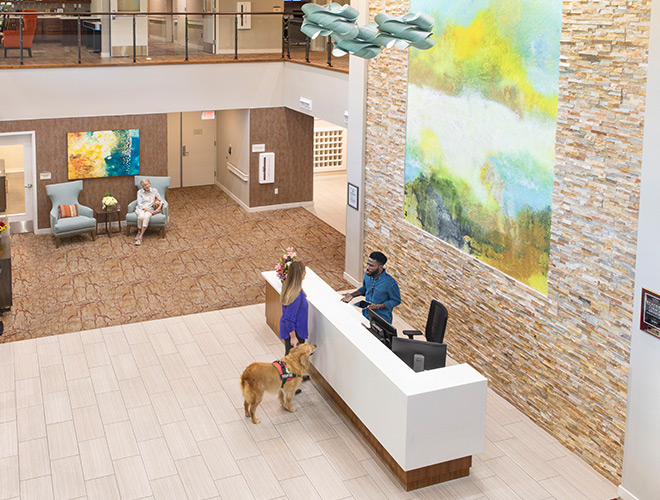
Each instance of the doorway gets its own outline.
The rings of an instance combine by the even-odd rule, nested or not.
[[[216,122],[214,110],[205,112],[192,112],[172,113],[168,114],[168,174],[171,178],[171,188],[210,185],[215,184],[216,146]]]
[[[346,235],[346,188],[347,184],[346,165],[346,129],[325,121],[315,118],[314,125],[314,185],[313,206],[305,208],[342,234]]]
[[[34,219],[37,212],[34,184],[36,169],[34,141],[34,132],[0,133],[0,217],[7,217],[10,224],[10,229],[13,233],[34,232]]]

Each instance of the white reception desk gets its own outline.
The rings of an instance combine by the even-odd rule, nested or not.
[[[342,302],[339,295],[308,267],[303,286],[310,304],[309,315],[310,341],[318,347],[311,361],[316,372],[313,377],[336,402],[408,490],[468,475],[472,455],[484,451],[487,380],[469,365],[463,364],[416,373],[362,326],[368,322],[356,307]],[[261,273],[266,281],[266,315],[268,324],[278,334],[281,309],[279,297],[281,285],[275,271]]]

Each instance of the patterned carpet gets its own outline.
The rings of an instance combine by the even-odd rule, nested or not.
[[[159,230],[148,230],[141,247],[134,246],[134,229],[130,237],[116,233],[111,237],[99,234],[94,242],[88,235],[64,239],[57,249],[50,235],[12,234],[13,308],[4,315],[5,332],[0,338],[0,342],[25,339],[259,303],[265,301],[265,285],[260,273],[275,268],[284,247],[293,246],[304,261],[338,291],[351,287],[343,278],[345,237],[302,208],[247,213],[215,186],[169,190],[167,197],[170,204],[170,219],[166,238],[161,240]]]

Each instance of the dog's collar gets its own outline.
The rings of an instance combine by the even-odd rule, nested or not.
[[[297,375],[291,372],[283,361],[278,360],[271,363],[277,370],[281,380],[282,380],[282,388],[286,382],[292,378],[298,377]]]

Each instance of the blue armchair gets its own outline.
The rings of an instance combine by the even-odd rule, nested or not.
[[[50,212],[50,223],[55,242],[56,247],[59,247],[59,238],[90,232],[93,240],[95,239],[97,226],[93,209],[79,204],[78,197],[83,188],[83,180],[47,185],[46,190],[52,204],[52,208]],[[77,205],[78,216],[60,218],[59,205]]]
[[[169,218],[168,213],[168,203],[166,200],[166,194],[170,184],[170,177],[139,176],[135,176],[134,181],[135,185],[138,189],[142,188],[140,182],[144,179],[149,179],[151,186],[156,189],[163,199],[162,213],[156,214],[151,217],[149,224],[149,228],[153,227],[161,229],[161,238],[165,238],[165,228]],[[137,227],[137,216],[135,212],[137,200],[128,204],[126,218],[126,235],[130,235],[130,226]]]

